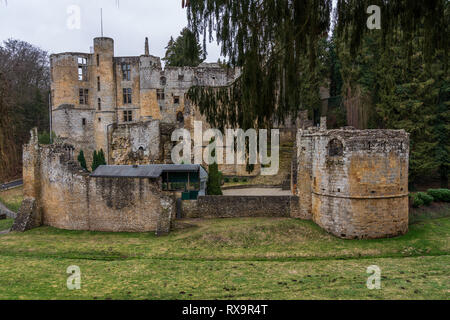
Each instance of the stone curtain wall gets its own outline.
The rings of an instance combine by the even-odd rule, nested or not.
[[[146,232],[155,231],[159,234],[166,234],[170,231],[176,212],[175,200],[173,194],[161,191],[161,183],[159,179],[119,178],[91,178],[88,173],[79,167],[77,162],[72,159],[70,154],[64,146],[44,146],[38,147],[34,142],[24,148],[24,163],[31,165],[24,170],[25,198],[35,199],[43,224],[61,229],[115,232]]]
[[[249,217],[290,217],[292,213],[298,212],[298,198],[294,196],[205,196],[197,198],[199,200],[187,201],[183,201],[183,218],[226,218]]]

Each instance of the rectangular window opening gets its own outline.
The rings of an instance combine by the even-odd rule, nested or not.
[[[82,105],[88,105],[89,103],[89,90],[87,89],[79,89],[79,104]]]
[[[164,89],[157,89],[157,100],[165,100],[165,94]]]
[[[133,121],[133,117],[132,110],[127,110],[123,111],[123,116],[124,122],[131,122]]]
[[[124,88],[123,91],[123,103],[126,104],[131,104],[132,102],[132,89],[130,88]]]
[[[131,65],[129,64],[122,64],[122,77],[124,81],[130,81],[131,77]]]
[[[78,61],[78,80],[81,81],[88,81],[88,70],[87,59],[82,57],[79,57],[77,61]]]

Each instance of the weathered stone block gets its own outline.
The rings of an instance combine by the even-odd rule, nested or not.
[[[11,231],[18,232],[24,232],[40,226],[42,225],[42,216],[40,211],[34,198],[25,198],[22,203],[21,207],[15,220]]]

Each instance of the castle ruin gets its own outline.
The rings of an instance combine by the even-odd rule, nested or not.
[[[201,196],[196,200],[183,201],[180,212],[176,212],[176,194],[163,189],[164,178],[159,174],[152,176],[99,176],[83,170],[74,159],[74,154],[83,149],[88,156],[95,150],[104,149],[109,165],[133,165],[136,170],[140,165],[170,163],[171,134],[175,128],[194,129],[194,120],[203,120],[196,107],[189,103],[185,93],[194,85],[211,86],[225,86],[239,77],[239,71],[222,69],[218,64],[202,64],[195,68],[162,68],[159,58],[150,56],[147,41],[144,55],[137,57],[114,57],[114,41],[109,38],[95,38],[93,53],[64,53],[51,56],[52,91],[52,123],[54,131],[63,140],[51,146],[39,146],[36,132],[32,133],[31,142],[24,147],[23,160],[24,189],[25,199],[13,229],[24,230],[44,224],[64,229],[100,231],[126,231],[168,233],[177,217],[205,218],[253,217],[257,216],[286,217],[311,220],[328,232],[343,239],[382,238],[405,234],[408,230],[408,188],[409,134],[402,130],[357,130],[350,127],[334,130],[327,130],[326,118],[322,118],[320,127],[313,127],[303,111],[297,121],[298,127],[292,166],[292,195],[287,197]],[[245,175],[245,164],[219,168],[227,175]]]
[[[216,63],[203,63],[196,67],[162,67],[160,58],[149,54],[148,39],[145,44],[145,54],[138,57],[115,57],[114,52],[114,39],[102,37],[95,38],[92,53],[84,53],[70,52],[50,55],[51,73],[52,130],[67,143],[75,146],[75,153],[83,150],[89,165],[92,160],[92,155],[95,150],[104,150],[108,164],[122,165],[131,164],[171,163],[171,150],[173,146],[171,135],[176,128],[185,128],[193,133],[195,121],[203,121],[206,130],[207,125],[197,108],[187,99],[186,94],[192,86],[227,86],[239,76],[239,69],[226,69]],[[221,169],[225,174],[242,176],[259,174],[258,167],[251,173],[247,172],[245,166],[221,165]]]

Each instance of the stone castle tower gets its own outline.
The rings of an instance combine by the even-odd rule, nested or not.
[[[408,231],[408,217],[409,213],[408,196],[409,136],[404,130],[357,130],[350,127],[337,130],[327,130],[324,121],[320,128],[301,129],[297,133],[297,155],[296,192],[300,200],[300,211],[297,217],[310,219],[329,232],[341,238],[378,238],[391,237],[404,234]]]

